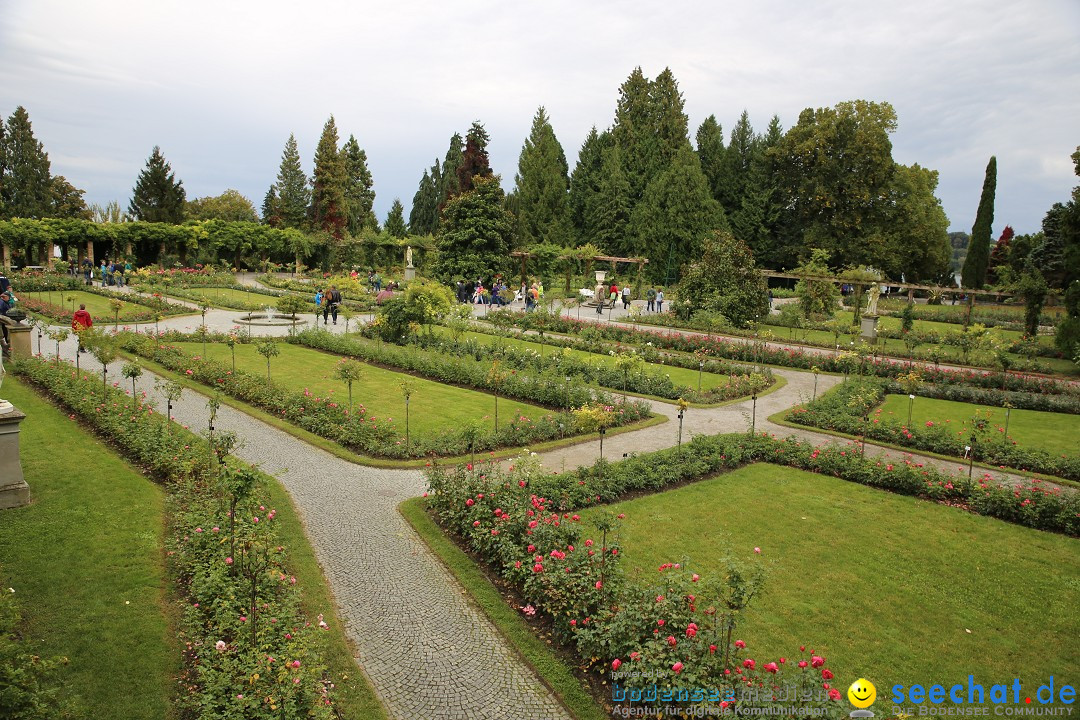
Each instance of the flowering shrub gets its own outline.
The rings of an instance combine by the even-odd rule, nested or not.
[[[928,423],[922,426],[908,427],[901,420],[882,416],[874,409],[884,398],[888,386],[877,380],[849,380],[809,404],[791,409],[784,418],[796,424],[858,435],[893,444],[962,458],[970,445],[970,431],[958,430],[947,424]],[[977,460],[993,465],[1022,469],[1080,481],[1080,456],[1055,454],[1036,448],[1023,448],[1004,435],[982,434],[974,445]],[[869,420],[862,419],[869,414]]]
[[[598,338],[639,346],[651,343],[657,348],[692,353],[706,349],[711,357],[728,359],[746,363],[761,363],[809,370],[816,365],[821,371],[842,373],[846,370],[844,357],[799,349],[771,346],[767,343],[705,335],[605,325],[561,317],[546,320],[548,332],[566,333],[585,338]],[[989,388],[1000,387],[1005,381],[1006,389],[1023,392],[1049,392],[1080,396],[1080,386],[1048,378],[1012,373],[1004,377],[1000,374],[967,369],[961,370],[946,370],[935,367],[924,369],[924,380],[929,383],[960,383]],[[867,357],[861,364],[861,372],[882,377],[895,377],[910,370],[906,361]],[[499,311],[491,313],[487,319],[527,329],[533,329],[529,314]]]
[[[486,344],[473,339],[456,341],[440,336],[422,334],[409,338],[409,343],[441,352],[483,360],[499,359],[506,366],[540,373],[549,372],[557,376],[570,376],[578,383],[592,383],[612,389],[639,393],[674,400],[682,397],[692,402],[710,404],[762,392],[775,382],[770,371],[754,372],[726,363],[707,361],[704,368],[707,372],[728,374],[728,384],[699,391],[692,387],[673,383],[670,377],[657,371],[646,371],[646,362],[665,362],[677,366],[698,369],[698,360],[690,357],[643,353],[637,354],[634,349],[607,343],[592,343],[593,348],[574,347],[585,351],[609,355],[613,362],[591,362],[557,350],[543,355],[531,349],[504,345],[495,341]],[[584,344],[571,339],[549,338],[550,344],[565,348]],[[618,365],[618,359],[625,357],[641,358],[627,373]]]
[[[232,370],[229,363],[202,358],[152,336],[122,333],[118,336],[123,348],[269,412],[302,428],[357,452],[372,456],[392,458],[423,457],[429,455],[461,455],[473,451],[532,444],[573,434],[576,426],[571,416],[564,412],[549,413],[536,418],[516,417],[494,429],[469,427],[448,427],[436,434],[411,438],[406,444],[403,430],[391,421],[371,417],[363,405],[355,405],[353,411],[333,398],[288,390],[257,375]],[[595,401],[613,406],[615,425],[628,424],[648,417],[647,404],[616,401],[603,393],[596,393]],[[509,376],[498,385],[503,396],[531,398],[532,392],[544,387],[536,378]],[[487,390],[492,384],[474,367],[467,367],[457,377],[456,384],[473,384]],[[404,358],[419,363],[423,357],[410,357],[403,349],[386,347],[378,354],[385,364],[393,364],[383,353],[397,351]],[[586,388],[574,393],[585,404],[594,402],[593,394]],[[301,337],[319,336],[336,337],[330,334],[306,331]],[[165,338],[184,339],[188,336],[170,333]]]
[[[537,491],[544,485],[558,492],[533,458],[527,458],[505,471],[493,464],[429,471],[430,504],[441,522],[518,589],[534,614],[538,608],[549,614],[557,637],[575,648],[587,670],[611,676],[626,698],[642,703],[642,688],[653,685],[683,707],[723,704],[744,707],[775,705],[771,698],[785,685],[795,684],[805,693],[798,702],[837,711],[839,694],[821,680],[833,676],[811,652],[804,661],[757,662],[746,655],[746,645],[735,637],[736,622],[764,581],[760,566],[749,567],[730,559],[725,578],[702,578],[676,563],[663,564],[658,584],[627,579],[620,570],[620,547],[608,539],[616,520],[602,517],[595,528],[586,527],[578,514],[565,507],[565,495],[557,503]],[[762,691],[753,698],[742,696],[744,687]],[[618,669],[640,673],[623,680]],[[573,474],[560,480],[573,485]],[[660,702],[654,695],[643,702]],[[717,697],[706,695],[712,687]]]
[[[16,372],[57,399],[167,487],[170,530],[167,542],[168,568],[185,600],[178,631],[184,644],[185,668],[180,682],[184,690],[178,702],[183,716],[208,720],[212,718],[331,718],[334,711],[331,685],[323,683],[317,633],[329,628],[320,618],[313,624],[299,610],[300,589],[286,567],[287,553],[278,542],[273,510],[258,502],[265,478],[252,469],[211,463],[206,441],[156,413],[152,404],[142,399],[134,407],[127,394],[115,388],[102,389],[96,377],[78,372],[65,362],[58,366],[35,356],[17,361]]]
[[[231,286],[235,281],[234,274],[227,272],[223,272],[211,266],[203,266],[176,268],[161,268],[154,266],[149,266],[137,269],[127,275],[128,284],[142,283],[156,285],[167,283],[177,288],[190,287]]]

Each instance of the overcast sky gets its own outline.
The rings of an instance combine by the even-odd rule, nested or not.
[[[895,160],[940,171],[939,193],[953,230],[971,230],[986,163],[992,154],[999,158],[995,235],[1008,223],[1019,233],[1036,231],[1051,203],[1066,200],[1077,181],[1069,157],[1080,142],[1080,3],[1076,0],[909,0],[892,4],[850,0],[813,1],[549,0],[545,2],[392,0],[384,2],[178,0],[0,0],[0,114],[25,105],[54,171],[86,191],[87,202],[129,201],[133,184],[155,144],[160,146],[192,199],[236,188],[259,206],[277,171],[285,140],[294,131],[307,173],[323,123],[333,113],[343,140],[354,133],[369,156],[380,222],[397,196],[408,211],[422,171],[445,153],[450,135],[479,118],[491,134],[491,164],[511,190],[519,153],[537,106],[545,105],[572,167],[588,128],[611,125],[619,85],[638,64],[650,78],[670,66],[684,95],[692,135],[705,116],[715,113],[727,134],[744,108],[759,132],[776,113],[787,129],[802,110],[859,98],[893,103],[900,121],[893,140]]]

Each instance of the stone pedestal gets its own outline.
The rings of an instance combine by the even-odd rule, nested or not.
[[[31,327],[24,325],[8,326],[12,360],[13,359],[32,357]]]
[[[861,317],[860,332],[861,338],[871,344],[876,344],[877,334],[877,325],[879,317],[875,315]]]
[[[415,279],[416,272],[415,267],[410,265],[405,268],[404,273],[404,279],[407,283]]]
[[[22,472],[19,448],[19,435],[20,423],[27,416],[19,410],[13,408],[7,412],[0,413],[0,510],[22,506],[30,503],[30,492]]]

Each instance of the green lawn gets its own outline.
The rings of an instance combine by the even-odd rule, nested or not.
[[[205,301],[216,307],[245,310],[262,310],[267,307],[276,308],[279,297],[229,288],[195,287],[184,289],[177,294],[181,297],[196,302]]]
[[[29,416],[22,424],[20,439],[22,466],[34,500],[29,507],[0,511],[0,586],[15,588],[24,618],[22,633],[42,656],[67,656],[71,662],[61,675],[66,692],[80,705],[80,717],[161,719],[170,715],[169,699],[174,691],[172,676],[179,670],[180,651],[166,618],[163,555],[163,492],[53,405],[10,377],[3,385],[3,395]]]
[[[647,372],[668,374],[676,385],[688,386],[695,389],[698,387],[698,371],[654,363],[646,363]],[[472,338],[484,343],[503,342],[508,346],[528,348],[541,353],[542,347],[541,343],[517,338],[498,338],[493,335],[481,332],[467,331],[461,334],[461,340]],[[701,388],[706,390],[727,385],[729,381],[728,376],[711,373],[701,373]],[[599,364],[612,361],[611,356],[570,349],[568,353],[575,358]],[[442,327],[436,327],[436,331],[449,336],[450,331]],[[544,354],[550,353],[554,350],[549,344],[543,347]],[[555,352],[562,349],[554,348]]]
[[[759,663],[797,654],[800,644],[825,656],[841,688],[862,675],[882,689],[896,684],[965,682],[970,673],[981,683],[1004,682],[1016,676],[1032,687],[1054,675],[1057,682],[1075,682],[1080,655],[1080,612],[1080,540],[1029,529],[909,497],[898,496],[835,478],[761,463],[671,491],[635,499],[605,509],[627,515],[619,534],[627,572],[655,581],[660,563],[685,561],[700,575],[720,573],[719,559],[727,547],[738,557],[752,557],[756,546],[769,570],[765,589],[748,610],[737,633]]]
[[[1009,415],[1008,435],[1021,447],[1042,449],[1052,453],[1077,454],[1080,450],[1080,416],[1060,413],[1015,409]],[[971,421],[977,410],[991,413],[989,431],[994,437],[1000,437],[1004,432],[1006,411],[1002,408],[953,401],[916,397],[912,407],[912,426],[917,427],[931,421],[936,424],[949,423],[965,436],[970,435]],[[909,398],[903,395],[888,395],[882,405],[882,416],[891,415],[905,424],[907,420]]]
[[[70,312],[79,308],[80,304],[84,304],[95,324],[112,324],[114,320],[114,311],[111,306],[112,298],[82,291],[54,291],[50,293],[42,292],[25,293],[25,297],[31,297],[47,302],[51,301],[54,305],[61,306]],[[145,317],[149,313],[153,313],[152,309],[145,306],[123,300],[121,295],[117,294],[116,299],[120,299],[122,304],[119,315],[120,323],[129,322],[134,315],[139,314]],[[163,317],[169,313],[162,313]]]
[[[364,376],[352,386],[354,403],[365,405],[370,417],[391,419],[404,432],[405,406],[399,383],[407,379],[416,388],[410,399],[410,431],[414,434],[432,433],[476,419],[494,416],[494,395],[444,384],[365,364]],[[346,403],[348,395],[346,385],[332,376],[339,357],[301,346],[279,343],[280,356],[271,360],[271,376],[274,381],[296,391],[309,390],[314,396],[325,397],[331,393],[342,403]],[[238,344],[235,349],[237,369],[265,376],[267,360],[258,354],[253,344]],[[521,415],[536,419],[549,411],[538,406],[499,398],[500,423]],[[208,343],[206,357],[231,363],[230,349],[222,344]],[[184,342],[177,345],[189,353],[202,355],[202,342]]]

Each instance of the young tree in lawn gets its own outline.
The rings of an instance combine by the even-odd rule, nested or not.
[[[138,361],[133,361],[125,364],[122,368],[121,374],[126,378],[130,379],[132,383],[132,388],[133,410],[137,409],[137,396],[136,381],[143,373],[143,369]]]
[[[336,365],[334,374],[335,378],[345,383],[348,389],[349,407],[350,415],[353,410],[352,388],[354,382],[359,381],[362,377],[365,369],[363,364],[351,358],[344,358]]]
[[[257,343],[256,348],[257,352],[266,358],[267,366],[267,379],[269,384],[271,378],[271,358],[280,355],[280,350],[276,342],[272,340],[266,340]]]
[[[406,454],[409,454],[410,444],[410,399],[415,390],[415,384],[408,380],[402,380],[399,384],[405,403],[406,429]]]

